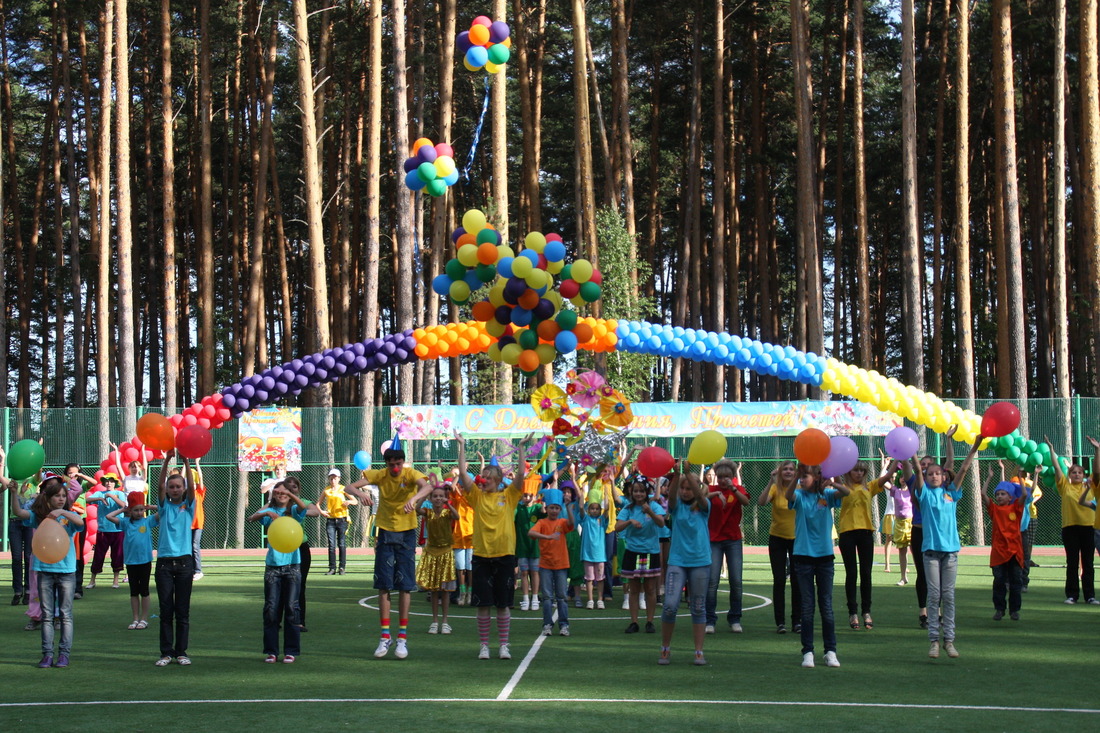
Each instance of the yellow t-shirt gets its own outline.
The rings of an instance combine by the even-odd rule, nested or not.
[[[515,482],[501,491],[489,493],[476,486],[464,492],[465,498],[474,511],[473,534],[473,555],[491,558],[515,554],[516,541],[514,515],[522,492]]]
[[[769,501],[772,505],[772,516],[769,534],[778,537],[788,539],[795,539],[795,511],[790,506],[782,491],[773,483],[768,490]]]
[[[336,519],[348,517],[349,513],[344,492],[344,487],[341,483],[335,486],[326,486],[323,495],[325,502],[325,507],[330,517]]]
[[[1061,497],[1062,527],[1082,525],[1093,526],[1096,520],[1096,511],[1090,508],[1080,505],[1078,501],[1082,492],[1089,485],[1091,494],[1091,483],[1079,484],[1071,484],[1067,477],[1059,476],[1056,480],[1056,487]]]
[[[384,530],[397,532],[417,529],[418,519],[416,513],[405,513],[404,506],[419,490],[418,481],[427,479],[425,474],[405,466],[397,476],[393,476],[387,468],[362,471],[362,475],[365,480],[379,487],[379,501],[376,510],[376,526]]]
[[[871,509],[871,503],[874,496],[883,491],[884,485],[877,480],[873,480],[868,484],[855,484],[851,486],[851,493],[842,499],[837,529],[838,533],[861,529],[874,530]]]

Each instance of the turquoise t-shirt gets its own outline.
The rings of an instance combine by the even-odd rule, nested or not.
[[[166,499],[158,509],[160,531],[158,539],[158,559],[188,556],[192,555],[192,537],[191,528],[195,513],[195,500],[186,500],[180,503],[174,503]]]
[[[149,514],[139,520],[133,520],[124,515],[119,517],[120,521],[119,526],[124,533],[123,548],[123,556],[127,565],[139,565],[152,562],[152,529],[158,526],[157,516]]]
[[[266,566],[279,567],[300,564],[300,548],[296,548],[290,553],[280,552],[269,546],[265,561]],[[301,524],[306,516],[307,508],[299,508],[296,504],[289,507],[267,507],[267,510],[272,511],[281,516],[290,516]],[[260,520],[263,527],[268,528],[275,521],[270,515],[264,515]]]
[[[956,488],[952,482],[943,486],[935,488],[925,485],[920,494],[920,502],[923,519],[923,551],[958,552],[961,548],[957,525],[957,512],[958,502],[962,496],[962,490]]]
[[[832,539],[833,519],[833,510],[841,506],[841,495],[836,489],[828,488],[821,492],[796,489],[794,493],[794,500],[791,505],[795,512],[795,537],[793,554],[811,557],[825,557],[834,555]]]
[[[66,556],[61,560],[55,563],[44,563],[35,556],[32,562],[32,568],[37,572],[64,573],[76,573],[76,552],[75,545],[71,538],[83,528],[71,522],[66,517],[59,517],[55,519],[48,518],[44,521],[56,521],[60,523],[70,539]],[[37,515],[32,512],[30,517],[22,521],[25,527],[38,528],[40,524]]]
[[[106,518],[108,514],[127,505],[126,495],[122,491],[112,490],[97,491],[87,495],[86,499],[88,503],[92,503],[97,506],[98,532],[107,533],[115,533],[122,531],[120,525],[117,525]]]
[[[582,542],[581,547],[581,561],[597,563],[607,561],[605,538],[608,522],[606,514],[595,517],[591,516],[581,507],[582,514],[578,517],[578,523],[581,529]]]
[[[668,566],[689,567],[709,566],[711,561],[708,521],[709,523],[710,502],[704,501],[700,504],[702,511],[693,510],[694,503],[690,505],[678,500],[669,517],[672,524],[672,529]]]
[[[637,520],[642,523],[642,527],[634,527],[630,525],[624,528],[621,533],[624,538],[626,549],[636,553],[645,554],[655,554],[660,552],[659,532],[660,527],[640,508],[632,504],[624,507],[620,510],[617,517],[618,521]],[[649,506],[653,514],[660,516],[667,513],[656,501],[650,501]]]

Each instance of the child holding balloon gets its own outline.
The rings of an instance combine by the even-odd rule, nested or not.
[[[109,550],[111,557],[111,568],[114,577],[112,587],[118,589],[120,574],[124,566],[125,553],[122,531],[118,525],[105,519],[108,515],[127,506],[126,494],[119,490],[119,480],[117,474],[109,473],[101,477],[100,485],[87,495],[87,501],[97,506],[97,517],[102,518],[98,525],[91,569],[91,578],[85,589],[92,589],[96,587],[96,578],[103,570],[104,561]]]
[[[707,499],[707,490],[700,480],[698,474],[677,472],[672,479],[669,492],[668,520],[672,525],[671,543],[666,577],[665,596],[662,612],[662,641],[658,665],[670,664],[670,645],[675,627],[678,608],[684,587],[688,588],[695,650],[693,664],[700,666],[706,665],[703,649],[705,636],[706,598],[711,563],[708,520],[711,506]]]
[[[960,655],[955,646],[955,588],[957,572],[957,558],[961,545],[957,525],[957,507],[963,493],[960,487],[984,438],[980,433],[954,479],[949,479],[943,467],[933,464],[925,469],[923,485],[918,484],[915,495],[919,502],[923,519],[924,532],[923,543],[923,560],[928,590],[928,631],[930,643],[929,658],[938,658],[941,644],[949,657],[956,658]]]
[[[38,668],[68,667],[73,637],[72,610],[76,578],[76,550],[72,538],[85,525],[82,517],[71,510],[71,503],[62,478],[51,472],[44,472],[39,488],[39,493],[28,510],[20,505],[15,492],[12,492],[11,510],[14,515],[36,531],[33,542],[35,558],[32,565],[37,575],[38,591],[44,623],[40,624],[43,655]],[[50,620],[59,615],[61,622],[61,632],[55,663],[54,648],[55,626]]]
[[[134,492],[134,502],[129,502],[127,506],[112,511],[105,516],[106,521],[119,527],[124,539],[124,554],[127,560],[126,570],[129,579],[130,597],[133,620],[127,628],[131,630],[142,630],[148,627],[150,586],[150,581],[152,566],[152,529],[158,526],[157,511],[153,506],[151,513],[146,514],[147,508],[139,493]]]
[[[299,587],[301,580],[301,552],[298,537],[291,536],[288,547],[281,544],[282,536],[271,528],[274,522],[286,517],[300,525],[307,515],[316,515],[316,506],[306,504],[288,488],[284,480],[275,484],[272,488],[268,505],[250,516],[247,521],[259,521],[269,533],[269,546],[265,560],[263,624],[264,663],[276,663],[279,647],[278,631],[281,623],[283,630],[283,663],[290,664],[295,662],[301,648],[301,626],[299,618]]]
[[[166,454],[160,473],[158,519],[159,523],[158,550],[155,571],[155,581],[158,594],[160,623],[160,658],[154,663],[159,667],[167,666],[174,660],[184,666],[189,666],[192,660],[186,655],[189,639],[189,618],[191,594],[194,580],[194,565],[191,529],[195,514],[195,498],[193,478],[188,459],[183,457],[183,474],[169,475],[169,464],[175,454],[173,449]]]

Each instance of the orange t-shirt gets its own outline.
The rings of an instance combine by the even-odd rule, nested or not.
[[[456,511],[458,519],[453,526],[453,537],[452,548],[457,549],[473,549],[472,539],[474,514],[473,510],[462,493],[456,491],[450,494],[450,502]]]
[[[544,518],[540,519],[531,529],[540,534],[551,535],[556,532],[561,534],[556,540],[539,539],[539,567],[551,570],[561,570],[570,568],[568,547],[566,541],[566,534],[573,529],[572,523],[567,519],[560,517],[555,520]]]
[[[205,486],[198,484],[195,488],[195,502],[196,506],[195,515],[192,525],[192,529],[203,529],[204,523],[204,503],[206,491]]]
[[[1022,544],[1020,526],[1022,514],[1025,510],[1023,501],[1019,500],[1011,504],[1005,505],[999,505],[989,499],[986,506],[992,520],[993,532],[990,560],[991,567],[1003,564],[1015,558],[1022,568],[1024,564],[1024,555]]]

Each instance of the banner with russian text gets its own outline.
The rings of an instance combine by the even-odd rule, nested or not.
[[[693,436],[704,430],[715,430],[727,436],[768,436],[795,435],[805,428],[816,427],[832,435],[863,435],[882,436],[903,422],[900,418],[859,402],[841,401],[803,401],[799,402],[713,403],[632,403],[633,419],[630,435],[638,437],[664,437]],[[538,418],[529,404],[516,405],[464,406],[391,406],[391,427],[407,439],[449,439],[456,430],[468,437],[493,438],[516,438],[533,432],[539,434],[548,432],[550,426]]]
[[[301,408],[272,406],[252,410],[240,416],[238,434],[238,462],[240,471],[272,471],[278,463],[286,463],[286,471],[301,471],[302,417]]]

